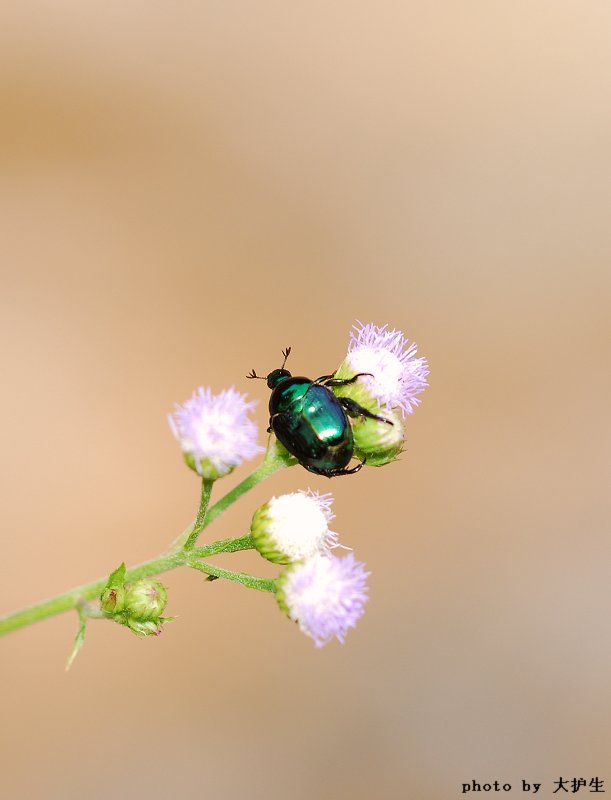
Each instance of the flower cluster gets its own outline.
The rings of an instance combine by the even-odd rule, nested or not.
[[[330,530],[332,496],[308,490],[273,497],[255,512],[251,525],[252,544],[265,559],[285,567],[275,583],[278,606],[320,647],[335,637],[341,642],[363,613],[367,596],[365,567],[350,554],[340,559],[330,552],[339,546],[337,533]],[[408,341],[401,331],[358,322],[352,329],[346,358],[325,385],[335,394],[350,420],[349,453],[354,440],[354,456],[369,466],[382,466],[396,460],[403,449],[406,417],[420,402],[419,396],[427,385],[428,367],[426,359],[418,357],[416,344]],[[209,388],[200,388],[168,417],[170,426],[181,447],[186,463],[206,481],[216,481],[262,450],[257,441],[257,429],[249,414],[256,404],[232,388],[214,396]],[[147,625],[152,621],[125,611],[126,607],[110,609],[113,604],[133,602],[134,591],[148,592],[136,584],[122,598],[115,587],[107,588],[106,611]],[[268,386],[273,389],[278,381],[291,374],[283,369],[291,349],[287,349],[282,369],[268,375]],[[354,472],[343,468],[321,471],[329,476]],[[258,377],[254,370],[249,377]]]
[[[68,668],[83,645],[89,618],[111,619],[141,637],[158,635],[170,617],[162,616],[167,603],[167,589],[153,576],[178,567],[189,567],[205,574],[207,580],[226,579],[251,588],[275,593],[279,607],[319,648],[336,637],[341,643],[363,614],[367,599],[366,568],[350,554],[340,558],[333,553],[340,546],[338,534],[328,527],[334,518],[331,494],[300,490],[271,498],[254,513],[249,534],[198,545],[198,540],[218,515],[249,490],[281,468],[298,464],[316,475],[328,478],[357,474],[364,465],[380,467],[397,459],[403,448],[405,419],[420,402],[419,396],[427,385],[428,365],[401,331],[358,322],[351,332],[346,358],[334,373],[314,379],[295,377],[285,367],[292,348],[284,349],[282,365],[263,376],[252,370],[247,377],[264,379],[271,391],[268,447],[261,465],[209,507],[215,482],[264,449],[257,443],[257,428],[250,415],[256,404],[232,387],[215,395],[210,388],[200,388],[168,417],[170,428],[178,441],[186,464],[201,478],[200,504],[193,523],[159,556],[128,571],[123,563],[106,580],[98,581],[0,619],[0,635],[71,607],[78,612],[79,624]],[[254,548],[267,560],[284,568],[275,580],[233,571],[209,562],[207,557]],[[88,604],[97,594],[100,608]],[[351,466],[353,456],[361,462]]]
[[[274,497],[255,512],[251,526],[251,533],[256,548],[263,557],[275,563],[288,564],[277,580],[276,596],[280,608],[320,647],[336,636],[342,643],[348,629],[354,626],[363,613],[366,593],[364,566],[350,554],[342,559],[331,555],[330,550],[339,547],[338,534],[329,530],[328,524],[334,517],[330,507],[333,499],[331,493],[321,494],[308,490]]]

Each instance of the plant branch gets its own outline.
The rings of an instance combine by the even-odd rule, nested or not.
[[[0,619],[0,636],[55,615],[77,608],[81,608],[83,603],[99,598],[108,581],[108,575],[90,583],[78,587],[50,599],[15,612]],[[248,534],[242,537],[220,540],[209,545],[191,549],[188,554],[183,551],[167,554],[155,559],[139,564],[126,571],[125,582],[133,582],[141,578],[152,577],[187,564],[188,557],[205,557],[225,552],[229,553],[252,548],[252,537]]]
[[[256,485],[284,467],[294,465],[298,463],[296,459],[288,454],[286,450],[280,446],[276,440],[269,444],[264,460],[259,467],[212,506],[208,510],[203,526],[205,529],[232,504]]]
[[[187,564],[217,577],[223,577],[250,587],[266,591],[274,591],[273,581],[202,564],[194,559],[225,552],[235,552],[253,547],[252,537],[248,534],[238,538],[221,540],[206,546],[195,547],[197,540],[201,532],[232,504],[256,485],[284,467],[299,463],[278,442],[270,438],[264,460],[258,468],[210,508],[209,501],[213,482],[203,479],[199,509],[195,522],[188,526],[173,544],[169,552],[133,567],[126,572],[125,579],[128,583],[143,578],[152,577]],[[55,615],[80,607],[86,602],[98,599],[108,580],[108,576],[75,588],[49,599],[0,618],[0,636]]]
[[[194,524],[183,546],[185,550],[192,549],[195,545],[199,536],[205,525],[206,515],[214,481],[203,478],[202,485],[200,503],[197,516]]]
[[[193,568],[214,577],[226,579],[260,591],[275,592],[275,580],[262,578],[245,573],[237,572],[220,568],[214,565],[209,564],[190,559],[188,565]]]

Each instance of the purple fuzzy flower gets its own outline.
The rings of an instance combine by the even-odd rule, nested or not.
[[[335,637],[342,643],[348,630],[354,627],[364,612],[364,604],[367,600],[366,578],[370,574],[365,571],[363,564],[355,560],[352,554],[341,558],[319,554],[289,566],[280,576],[277,595],[280,606],[292,620],[296,621],[302,631],[313,639],[317,647],[321,647]]]
[[[245,460],[250,459],[263,450],[257,443],[257,426],[247,415],[255,407],[256,401],[248,401],[232,387],[214,396],[209,388],[200,388],[182,405],[177,404],[175,412],[167,417],[173,433],[179,442],[188,464],[203,477],[213,479],[227,474]]]
[[[426,378],[429,373],[426,358],[416,358],[417,348],[416,343],[409,343],[402,332],[398,330],[389,330],[387,325],[380,327],[370,324],[364,325],[359,322],[350,335],[350,342],[345,364],[355,372],[371,373],[374,377],[362,377],[363,384],[370,394],[382,405],[392,408],[400,408],[403,414],[412,412],[414,407],[421,401],[416,397],[428,386]]]

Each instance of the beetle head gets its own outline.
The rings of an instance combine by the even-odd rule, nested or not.
[[[267,384],[268,388],[273,389],[284,379],[292,377],[291,373],[287,370],[283,368],[279,368],[274,370],[268,374],[267,379]]]
[[[292,377],[291,373],[284,368],[291,351],[291,347],[288,347],[282,351],[284,358],[282,367],[274,370],[268,374],[266,380],[268,388],[273,389],[284,379]],[[254,369],[246,376],[251,379],[266,379],[257,375]]]

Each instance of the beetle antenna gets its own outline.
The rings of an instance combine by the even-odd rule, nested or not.
[[[287,360],[291,352],[291,348],[290,346],[283,350],[282,349],[282,353],[284,357],[284,360],[281,369],[284,369]]]
[[[258,376],[253,368],[250,373],[245,376],[249,379],[261,379],[266,380],[266,378],[262,376]]]

